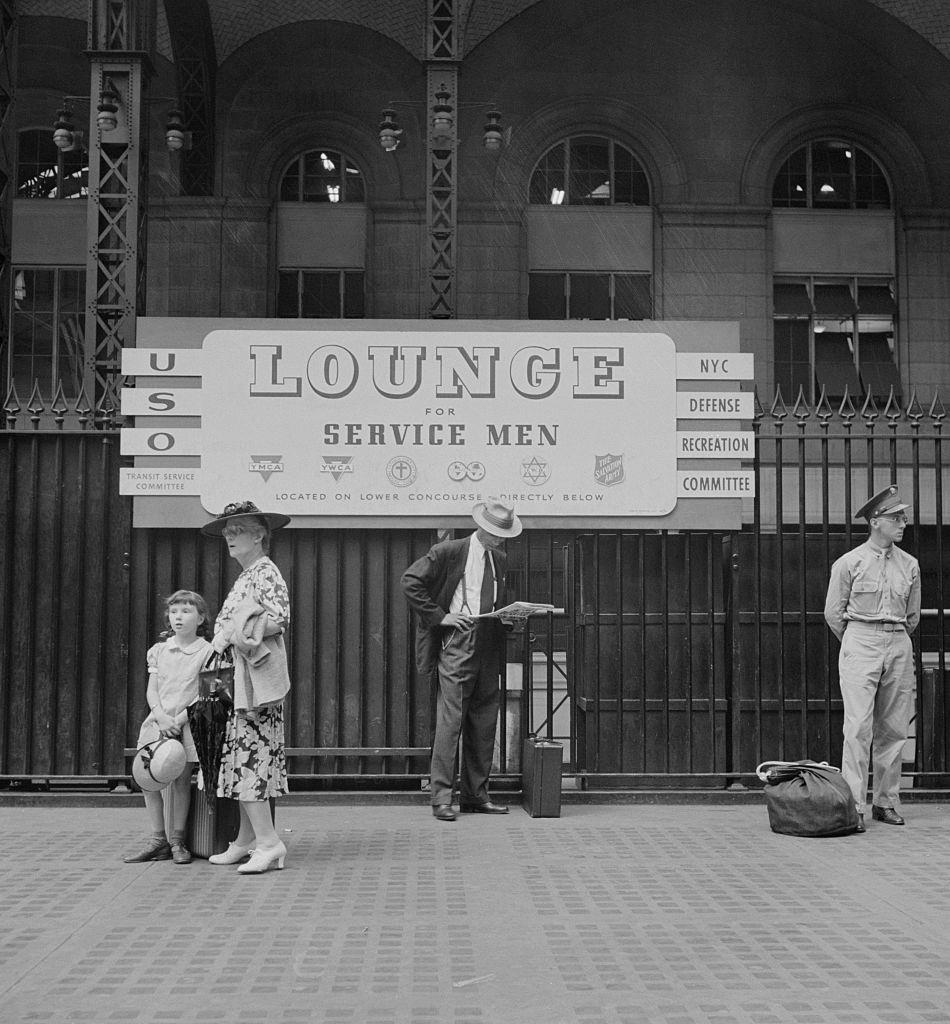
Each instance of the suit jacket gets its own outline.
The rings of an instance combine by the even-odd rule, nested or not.
[[[402,575],[401,584],[410,605],[419,616],[420,622],[416,637],[417,670],[425,676],[431,675],[437,665],[444,629],[439,623],[448,612],[453,596],[464,573],[470,547],[470,537],[447,541],[434,545],[427,554],[412,564]],[[502,607],[507,559],[503,552],[493,551],[492,556],[494,563],[497,583],[495,608]],[[493,642],[498,654],[502,653],[506,631],[500,620],[490,620],[481,628],[491,628]]]

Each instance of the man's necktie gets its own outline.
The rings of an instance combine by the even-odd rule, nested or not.
[[[494,585],[495,581],[490,558],[488,551],[484,551],[484,557],[483,576],[480,594],[480,614],[484,614],[493,610],[494,602]]]

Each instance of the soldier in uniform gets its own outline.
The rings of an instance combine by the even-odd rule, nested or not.
[[[836,560],[832,567],[824,613],[827,624],[840,642],[839,675],[844,710],[842,775],[851,787],[859,817],[858,832],[865,832],[864,818],[870,757],[873,753],[872,819],[888,824],[903,825],[905,820],[894,807],[899,795],[902,750],[911,717],[914,670],[911,636],[920,619],[920,573],[918,560],[899,548],[908,519],[894,483],[873,496],[854,516],[868,519],[869,535],[865,542]]]

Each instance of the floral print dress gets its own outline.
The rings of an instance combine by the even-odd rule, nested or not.
[[[284,739],[283,705],[279,704],[250,712],[233,709],[227,724],[217,788],[217,796],[246,801],[262,801],[288,792]],[[263,556],[244,570],[238,577],[225,600],[215,623],[215,632],[219,631],[245,599],[255,599],[285,629],[290,622],[290,604],[287,586],[277,566],[267,557]]]

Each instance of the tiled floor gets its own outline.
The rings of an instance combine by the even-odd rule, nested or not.
[[[124,866],[120,856],[144,834],[145,814],[137,809],[0,807],[4,857],[0,889],[0,1022],[56,1022],[367,1024],[810,1024],[950,1022],[950,805],[907,805],[904,829],[869,822],[867,835],[817,841],[772,835],[764,806],[567,805],[560,819],[531,819],[516,807],[506,819],[465,815],[452,825],[434,821],[424,806],[284,806],[277,820],[289,850],[285,871],[249,877],[199,861],[186,868],[170,862]]]

